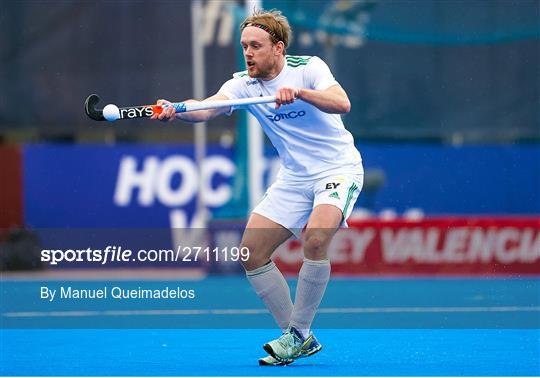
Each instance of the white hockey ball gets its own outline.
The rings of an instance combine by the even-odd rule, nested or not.
[[[119,109],[116,105],[112,104],[107,104],[103,109],[103,114],[104,118],[108,121],[114,121],[120,119],[120,114]]]

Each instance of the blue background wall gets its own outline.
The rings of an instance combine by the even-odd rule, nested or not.
[[[451,147],[435,145],[395,145],[363,144],[359,146],[366,170],[381,169],[384,173],[385,183],[370,201],[366,193],[360,197],[357,206],[372,206],[375,211],[392,208],[401,213],[411,208],[421,208],[426,215],[525,214],[540,214],[540,146],[513,146]],[[156,199],[151,205],[143,206],[137,201],[138,189],[133,189],[130,203],[123,207],[114,203],[114,195],[120,162],[123,157],[130,156],[136,158],[139,171],[145,159],[154,156],[161,162],[172,156],[185,156],[193,160],[193,148],[183,145],[118,145],[114,147],[102,145],[84,145],[39,144],[23,146],[25,223],[34,227],[166,227],[170,225],[170,210],[179,208],[191,218],[197,200],[196,195],[180,206],[169,206]],[[210,145],[209,155],[232,160],[233,150]],[[167,184],[174,190],[191,178],[176,173]],[[231,178],[217,173],[212,176],[211,184],[213,188],[231,182]]]
[[[391,206],[400,212],[412,207],[420,207],[427,214],[540,214],[540,147],[523,145],[519,146],[478,146],[454,147],[435,145],[411,145],[407,144],[381,145],[359,145],[366,168],[382,168],[386,176],[386,183],[376,196],[375,210]]]

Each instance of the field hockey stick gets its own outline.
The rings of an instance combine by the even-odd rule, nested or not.
[[[92,94],[86,99],[85,106],[85,113],[92,119],[98,121],[112,121],[124,119],[147,118],[156,114],[160,114],[165,107],[156,105],[149,105],[125,107],[120,108],[113,104],[108,104],[102,109],[95,108],[100,99],[98,95]],[[181,113],[193,111],[235,106],[244,106],[275,102],[275,96],[265,96],[263,97],[257,97],[227,100],[204,101],[198,102],[179,102],[168,105],[175,108],[175,113]]]

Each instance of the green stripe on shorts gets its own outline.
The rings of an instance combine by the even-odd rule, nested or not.
[[[343,217],[346,217],[347,211],[354,193],[354,191],[358,188],[356,184],[354,182],[349,189],[348,193],[347,198],[343,212]]]

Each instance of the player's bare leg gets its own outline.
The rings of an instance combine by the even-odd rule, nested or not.
[[[304,241],[304,257],[311,260],[322,260],[327,259],[327,249],[334,235],[340,226],[343,220],[343,215],[341,210],[336,206],[328,204],[322,204],[315,207],[308,221]]]
[[[249,219],[241,241],[241,247],[245,247],[249,249],[249,259],[242,263],[246,271],[251,271],[261,267],[269,262],[271,256],[277,247],[287,240],[292,234],[289,230],[277,223],[257,213],[252,213]]]
[[[343,218],[341,210],[333,205],[321,204],[314,209],[309,219],[304,240],[304,254],[305,258],[299,274],[295,300],[288,331],[280,338],[264,345],[264,349],[278,360],[285,361],[301,357],[304,350],[314,347],[318,347],[313,353],[317,352],[321,347],[310,332],[310,327],[318,307],[323,297],[330,275],[330,263],[327,257],[327,249]]]

